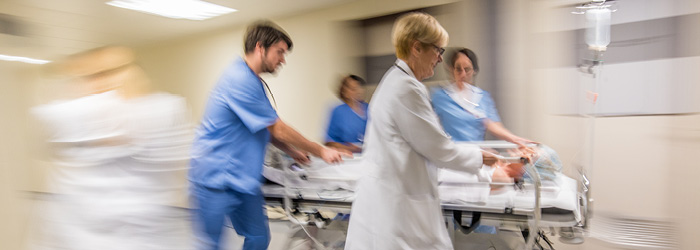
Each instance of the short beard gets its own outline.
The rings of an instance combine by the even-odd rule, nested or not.
[[[264,73],[268,73],[275,74],[276,70],[275,66],[271,67],[268,65],[267,64],[267,59],[266,61],[268,50],[266,49],[262,56],[262,72]]]

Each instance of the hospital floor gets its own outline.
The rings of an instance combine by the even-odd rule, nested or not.
[[[299,228],[289,221],[281,221],[270,221],[271,238],[271,242],[269,246],[269,250],[296,250],[319,249],[321,248],[313,248],[313,244],[304,234]],[[509,240],[503,240],[503,235],[498,236],[481,234],[475,235],[471,235],[457,234],[455,242],[455,250],[483,250],[522,249],[522,245]],[[345,234],[340,226],[329,230],[319,230],[314,232],[318,240],[324,244],[328,250],[333,250],[342,249]],[[587,240],[584,244],[578,245],[570,245],[559,242],[556,236],[550,238],[554,244],[554,248],[558,250],[605,250],[620,249],[597,242]],[[234,230],[230,229],[226,231],[227,249],[234,250],[240,249],[243,243],[243,238],[237,235]],[[512,235],[506,235],[506,238],[518,238],[517,234],[513,233]]]
[[[270,250],[295,250],[318,249],[313,247],[314,244],[306,237],[306,233],[300,230],[298,226],[287,220],[277,220],[271,219],[269,224],[271,232],[271,241],[269,247]],[[455,249],[460,250],[475,249],[494,250],[505,249],[513,249],[514,244],[510,241],[505,241],[494,235],[473,234],[467,235],[457,233],[455,244]],[[329,229],[317,230],[313,227],[310,228],[310,233],[316,236],[317,239],[324,244],[328,250],[335,249],[342,249],[344,242],[347,222],[335,223],[328,226]],[[557,237],[550,238],[554,243],[555,250],[597,250],[620,249],[600,242],[593,239],[586,239],[586,243],[579,245],[570,245],[564,244],[558,241]],[[228,228],[224,234],[224,241],[225,249],[230,250],[236,250],[241,249],[243,242],[243,238],[237,235],[233,228]],[[24,196],[24,199],[18,199],[21,203],[25,204],[27,209],[22,217],[29,218],[33,207],[41,207],[47,200]],[[191,232],[182,231],[182,238],[186,238],[191,237]],[[517,234],[513,233],[509,238],[517,238]],[[25,235],[25,240],[32,237],[29,235]],[[26,232],[30,234],[31,230],[27,230]]]

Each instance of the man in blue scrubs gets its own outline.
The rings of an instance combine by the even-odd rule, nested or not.
[[[194,208],[194,222],[198,249],[220,249],[220,236],[227,217],[238,234],[245,237],[243,249],[266,249],[270,239],[267,217],[263,208],[264,198],[260,188],[262,177],[262,168],[266,145],[269,141],[301,163],[309,162],[306,152],[319,157],[329,163],[342,162],[341,155],[351,154],[323,147],[306,139],[280,119],[271,105],[265,91],[265,85],[259,75],[263,73],[274,73],[279,66],[285,62],[285,56],[292,47],[292,41],[284,31],[272,22],[262,21],[249,26],[244,37],[245,57],[237,59],[228,67],[211,92],[201,124],[198,129],[192,151],[191,168],[189,175]]]

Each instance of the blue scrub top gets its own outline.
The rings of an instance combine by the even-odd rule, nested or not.
[[[367,122],[368,108],[368,104],[360,101],[360,106],[366,116],[363,117],[354,112],[350,106],[346,104],[342,104],[333,109],[326,136],[326,142],[351,143],[360,143],[363,141]]]
[[[278,118],[277,114],[269,102],[262,82],[242,58],[237,58],[225,71],[210,94],[201,124],[197,131],[192,150],[189,175],[189,180],[196,184],[209,188],[225,190],[230,189],[247,194],[259,194],[262,177],[262,168],[266,146],[270,139],[270,133],[266,128],[275,123]]]
[[[482,97],[476,108],[485,114],[486,118],[478,118],[466,110],[450,97],[444,88],[433,88],[432,93],[432,106],[439,118],[446,133],[451,136],[453,141],[483,141],[485,136],[486,128],[484,123],[484,119],[488,119],[495,122],[501,122],[493,100],[488,92],[478,89],[482,93]]]

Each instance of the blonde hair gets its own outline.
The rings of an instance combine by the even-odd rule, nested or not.
[[[433,16],[424,13],[416,12],[412,12],[399,17],[395,23],[392,30],[392,42],[395,48],[397,57],[400,59],[406,59],[410,54],[410,50],[414,40],[416,40],[426,45],[429,44],[434,44],[438,46],[443,47],[447,45],[449,39],[449,35]]]
[[[122,68],[131,64],[135,61],[135,55],[133,50],[127,47],[114,45],[109,45],[107,46],[99,47],[72,55],[62,62],[61,72],[69,76],[75,76],[79,77],[92,75],[116,69]]]
[[[89,93],[101,93],[113,89],[118,90],[121,95],[126,98],[131,98],[144,95],[150,93],[150,81],[142,68],[135,63],[135,54],[132,49],[124,46],[110,45],[93,49],[75,54],[69,57],[58,65],[60,71],[66,76],[89,79],[93,79],[97,77],[104,79],[99,81],[89,80],[87,85]]]

